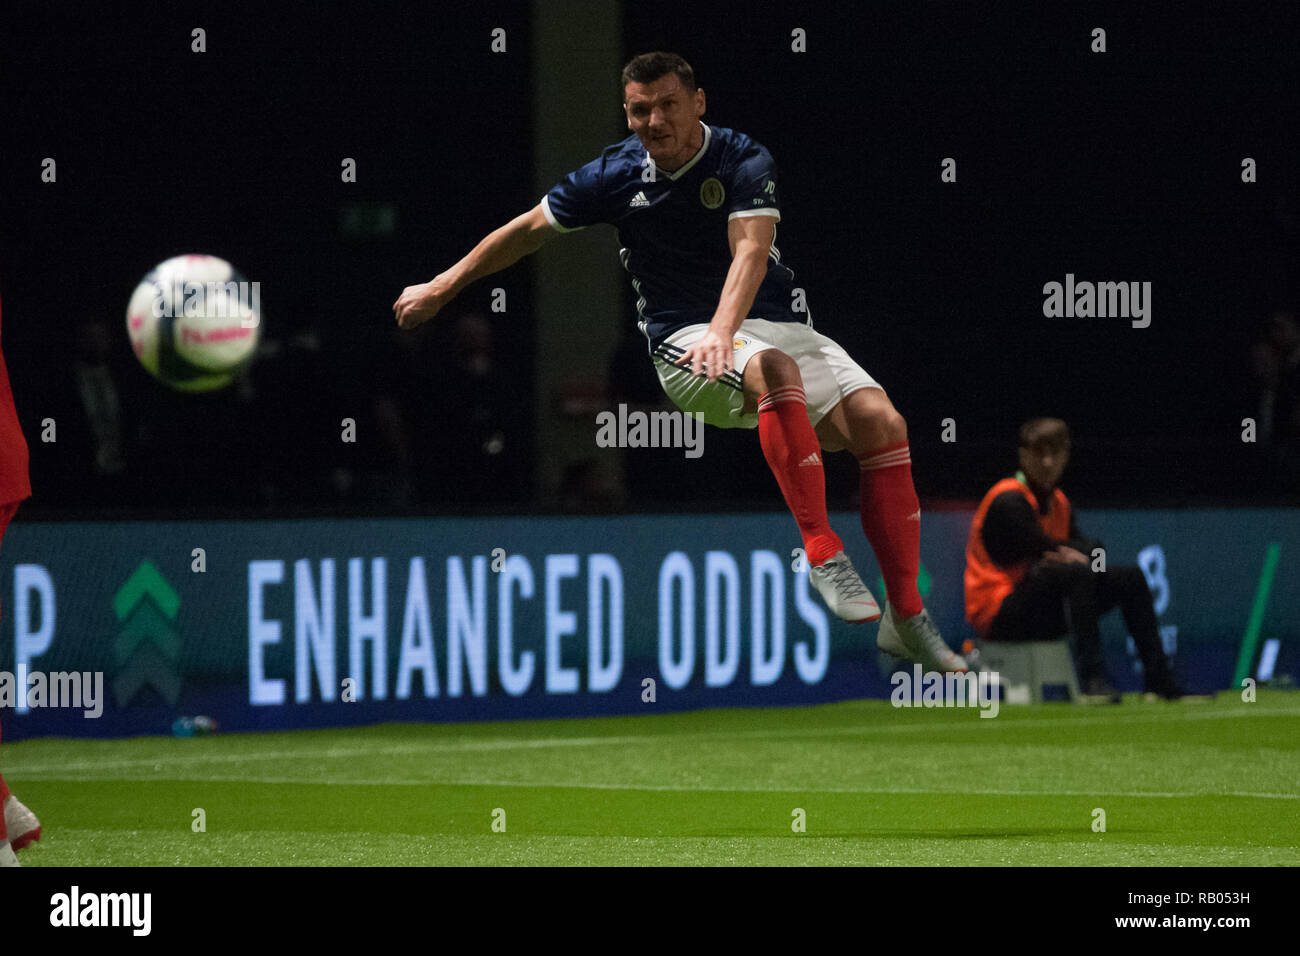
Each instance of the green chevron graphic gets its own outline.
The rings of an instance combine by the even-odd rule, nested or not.
[[[169,624],[152,601],[143,601],[138,605],[138,609],[128,620],[121,630],[115,643],[115,656],[119,666],[131,657],[142,643],[152,642],[172,661],[178,660],[180,648],[179,641]]]
[[[119,707],[126,705],[146,686],[152,686],[170,705],[175,705],[180,695],[181,675],[176,665],[180,654],[180,640],[171,626],[179,611],[180,597],[152,562],[143,559],[113,597],[114,613],[121,624],[114,642],[114,654],[119,670],[112,686]]]
[[[153,648],[146,647],[115,677],[113,686],[118,705],[122,706],[136,696],[138,692],[146,686],[151,686],[170,704],[174,706],[179,698],[181,683],[180,675],[168,666],[168,662]]]
[[[114,596],[114,611],[119,620],[125,618],[145,596],[151,597],[168,619],[174,619],[178,611],[180,600],[176,592],[161,574],[153,563],[146,559],[141,563]]]

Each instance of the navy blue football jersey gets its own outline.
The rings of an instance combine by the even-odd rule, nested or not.
[[[571,173],[541,200],[545,214],[552,227],[564,233],[602,222],[618,227],[621,258],[638,296],[638,326],[649,340],[651,351],[678,328],[712,321],[732,259],[726,227],[730,218],[759,215],[780,219],[775,163],[767,149],[741,132],[703,124],[703,146],[693,158],[673,173],[658,170],[635,134],[604,150],[600,157]],[[773,238],[764,279],[746,318],[812,323],[809,311],[792,311],[793,272],[782,260]]]

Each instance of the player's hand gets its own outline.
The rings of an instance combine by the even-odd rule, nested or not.
[[[710,382],[716,381],[720,376],[734,368],[734,355],[731,335],[724,336],[710,328],[703,336],[688,348],[683,355],[675,364],[682,366],[689,364],[692,373],[696,375],[705,374]]]
[[[1059,545],[1055,551],[1045,553],[1042,559],[1048,564],[1067,564],[1071,563],[1088,564],[1088,558],[1081,552],[1066,545]]]
[[[429,282],[406,287],[392,306],[398,326],[403,329],[412,329],[433,317],[455,296],[451,282],[443,275],[439,275]]]

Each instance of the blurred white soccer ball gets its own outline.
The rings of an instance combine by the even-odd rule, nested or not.
[[[260,284],[247,282],[226,260],[211,255],[181,255],[164,261],[145,276],[134,291],[127,309],[127,328],[133,350],[146,371],[166,384],[181,391],[202,392],[227,387],[255,353],[260,331]]]

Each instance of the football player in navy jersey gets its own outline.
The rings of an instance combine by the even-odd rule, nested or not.
[[[768,150],[741,132],[702,123],[706,98],[687,62],[675,54],[658,52],[635,57],[622,71],[624,106],[630,135],[553,187],[536,207],[489,234],[457,264],[428,282],[405,288],[393,306],[399,326],[410,329],[432,317],[469,283],[510,266],[557,234],[604,222],[618,227],[621,260],[638,295],[638,320],[664,390],[679,408],[715,426],[757,428],[762,450],[801,532],[812,582],[832,611],[846,621],[880,620],[882,610],[860,579],[828,521],[821,451],[849,450],[860,462],[862,526],[882,569],[888,597],[876,642],[884,651],[916,660],[933,670],[966,671],[966,662],[948,648],[923,606],[917,588],[920,509],[912,482],[906,424],[880,386],[833,340],[813,330],[810,313],[774,240],[780,215],[776,167]]]

